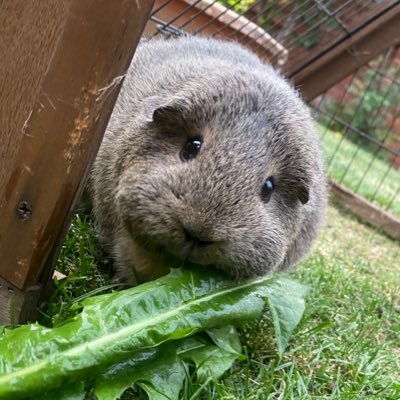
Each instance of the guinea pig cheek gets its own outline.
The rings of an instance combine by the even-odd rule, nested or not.
[[[117,201],[121,222],[125,228],[133,238],[137,237],[146,238],[146,242],[165,247],[179,240],[180,236],[180,232],[177,226],[174,216],[172,212],[175,208],[173,203],[177,200],[168,189],[165,180],[158,174],[148,174],[141,176],[127,174],[120,180],[117,191]]]
[[[268,209],[262,205],[258,205],[255,200],[252,205],[247,207],[243,212],[240,221],[236,217],[232,217],[231,223],[226,225],[226,236],[224,240],[202,249],[196,254],[197,259],[189,260],[201,264],[213,264],[233,277],[241,278],[264,275],[275,271],[282,262],[288,249],[288,242],[286,234],[285,225],[281,219],[276,215],[272,204],[269,205]],[[204,254],[199,254],[201,250]]]
[[[237,277],[250,277],[264,275],[272,272],[276,270],[283,260],[286,252],[287,246],[284,240],[280,240],[278,233],[269,231],[257,234],[249,235],[248,240],[244,240],[234,245],[221,249],[221,255],[216,260],[221,269],[224,269]]]

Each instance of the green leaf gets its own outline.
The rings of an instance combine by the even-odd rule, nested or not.
[[[84,400],[86,395],[86,391],[84,382],[78,382],[71,385],[66,385],[61,388],[59,388],[35,397],[36,400]]]
[[[196,366],[196,372],[197,378],[200,382],[204,382],[211,378],[212,379],[218,379],[229,369],[238,357],[238,354],[229,352],[215,345],[214,345],[204,343],[196,347],[191,350],[187,350],[180,353],[180,357],[187,360],[192,360]]]
[[[300,321],[305,308],[304,298],[308,291],[306,287],[296,282],[286,279],[278,279],[267,287],[263,288],[269,305],[271,310],[277,344],[279,353],[282,355],[286,347],[290,337],[293,331]]]
[[[166,355],[161,358],[152,353],[153,349],[172,340],[182,339],[199,331],[205,331],[230,325],[237,325],[260,316],[266,297],[274,310],[274,321],[281,352],[287,342],[288,336],[300,319],[304,304],[303,300],[295,297],[301,291],[299,286],[289,281],[266,277],[240,283],[228,279],[213,270],[203,268],[194,270],[175,270],[163,278],[120,292],[102,295],[86,299],[75,307],[83,307],[82,312],[62,325],[52,329],[33,324],[6,330],[0,338],[0,399],[36,398],[46,392],[60,388],[61,392],[68,386],[72,387],[80,382],[85,382],[87,388],[108,369],[121,367],[121,363],[139,363],[134,376],[125,378],[114,385],[96,383],[97,391],[114,390],[114,394],[124,386],[138,382],[157,400],[156,392],[163,389],[159,382],[165,382],[166,376],[158,382],[151,372],[157,370],[157,365],[174,365],[178,371],[172,349],[170,361]],[[198,364],[200,375],[220,375],[234,357],[221,353],[214,369],[206,360],[212,350],[206,346],[203,359],[198,352],[192,353],[191,359]],[[218,338],[225,343],[220,349],[231,354],[229,349],[239,349],[234,338],[228,345],[222,338],[228,334],[214,330],[214,338],[218,345]],[[168,384],[174,396],[176,392],[172,384]],[[141,376],[140,362],[144,368]]]
[[[207,331],[208,335],[209,335],[216,345],[225,350],[232,353],[236,353],[240,357],[245,357],[241,354],[242,350],[240,341],[239,336],[235,327],[230,325],[227,326]]]
[[[190,361],[195,363],[197,367],[196,374],[199,382],[203,382],[209,379],[218,379],[223,373],[229,369],[240,354],[235,351],[233,353],[223,348],[230,348],[230,340],[239,343],[239,336],[234,328],[229,330],[230,337],[221,338],[217,341],[224,347],[219,347],[198,335],[180,340],[169,342],[162,345],[157,349],[152,349],[125,362],[113,366],[96,380],[94,387],[94,393],[99,400],[119,399],[123,392],[137,384],[145,390],[150,400],[177,400],[182,389],[187,369],[184,365],[184,361]],[[227,328],[222,328],[225,332],[229,332]],[[216,336],[222,335],[217,332]]]
[[[117,399],[122,395],[124,391],[131,387],[136,383],[145,390],[151,400],[173,400],[178,399],[185,377],[185,370],[182,361],[176,356],[176,342],[170,346],[164,345],[159,349],[153,349],[129,360],[118,364],[112,367],[97,379],[94,386],[94,393],[99,400],[104,400]]]

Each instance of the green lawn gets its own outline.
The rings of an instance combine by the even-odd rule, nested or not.
[[[400,272],[399,267],[400,253],[399,244],[378,234],[333,206],[329,209],[327,225],[317,243],[312,254],[291,276],[309,285],[311,289],[304,318],[292,340],[286,355],[280,360],[271,344],[270,325],[263,329],[252,328],[247,330],[248,348],[251,358],[247,366],[239,368],[226,378],[221,386],[228,394],[219,398],[232,399],[375,399],[400,399]]]
[[[357,220],[335,207],[330,207],[326,225],[309,258],[289,275],[310,286],[305,315],[281,360],[277,353],[271,324],[267,311],[263,319],[243,329],[241,333],[246,352],[249,356],[248,361],[237,365],[220,382],[201,387],[193,380],[189,380],[182,395],[182,399],[252,399],[256,400],[273,399],[400,399],[400,272],[399,268],[400,252],[399,244],[361,224]],[[68,278],[60,284],[46,312],[49,319],[60,323],[68,314],[69,306],[78,298],[109,290],[108,263],[98,263],[102,256],[97,249],[90,220],[84,217],[76,217],[69,233],[59,260],[58,270],[68,274]],[[126,394],[125,399],[144,398],[140,393]]]
[[[370,164],[374,157],[373,152],[369,151],[364,148],[360,148],[341,134],[340,132],[334,132],[321,125],[317,125],[323,139],[322,144],[327,167],[330,164],[328,171],[329,176],[336,182],[342,181],[342,184],[351,190],[371,201],[378,206],[385,209],[389,206],[388,212],[400,218],[400,192],[394,200],[393,199],[400,186],[400,171],[390,168],[388,163],[381,159],[377,158]],[[359,184],[360,180],[368,168],[368,170],[360,186]],[[379,185],[380,186],[375,197],[374,194]],[[354,161],[351,161],[355,154]],[[331,158],[334,153],[332,161]]]

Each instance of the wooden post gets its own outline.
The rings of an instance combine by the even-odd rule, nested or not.
[[[0,324],[25,321],[31,318],[41,293],[51,274],[61,241],[64,236],[74,204],[84,185],[86,176],[99,146],[117,95],[152,6],[152,0],[13,0],[0,3],[0,239]]]

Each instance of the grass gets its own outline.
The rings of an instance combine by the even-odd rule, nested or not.
[[[322,144],[327,166],[329,165],[328,174],[335,182],[339,182],[351,190],[371,201],[376,205],[384,209],[396,216],[400,218],[400,203],[399,199],[400,179],[400,172],[390,167],[388,163],[380,158],[374,158],[374,153],[364,147],[360,147],[345,136],[340,132],[334,132],[319,124],[318,126],[322,139]]]
[[[75,303],[89,296],[109,291],[116,286],[111,283],[110,275],[111,271],[111,267],[104,255],[100,250],[95,237],[94,229],[90,217],[86,215],[76,215],[73,220],[60,254],[56,267],[57,271],[67,275],[67,279],[59,281],[55,280],[56,289],[49,300],[46,310],[42,311],[42,323],[55,326],[62,322],[71,315],[70,307]]]
[[[269,335],[260,334],[262,330],[252,327],[247,330],[247,341],[249,350],[253,356],[246,369],[239,370],[225,379],[224,386],[229,395],[224,398],[270,399],[400,399],[400,273],[398,269],[400,256],[398,243],[390,241],[336,208],[330,208],[327,225],[308,260],[302,263],[292,276],[309,285],[311,289],[305,315],[299,328],[292,339],[289,350],[281,361],[274,353]],[[237,394],[237,388],[241,388],[241,393]]]
[[[279,358],[273,338],[271,322],[267,310],[263,319],[245,327],[241,331],[242,339],[249,357],[248,361],[237,365],[219,382],[211,382],[201,387],[192,376],[186,385],[181,399],[244,399],[248,400],[281,399],[400,399],[400,274],[399,265],[400,255],[399,244],[371,229],[336,207],[330,207],[326,226],[309,257],[290,276],[310,286],[306,312],[284,356]],[[76,216],[58,262],[58,270],[68,274],[68,278],[57,285],[57,289],[45,313],[45,321],[59,324],[69,315],[69,306],[82,297],[112,289],[108,274],[110,264],[97,262],[105,257],[98,251],[90,219],[84,216]],[[124,399],[145,398],[136,392],[124,396]]]

